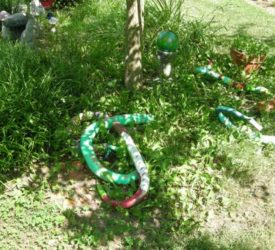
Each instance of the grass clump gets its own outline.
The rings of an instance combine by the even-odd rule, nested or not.
[[[3,119],[1,121],[1,166],[0,170],[1,174],[11,172],[18,172],[33,159],[45,159],[50,151],[55,150],[53,144],[58,145],[58,142],[53,143],[55,140],[54,135],[57,128],[65,123],[67,110],[66,109],[66,100],[64,99],[65,91],[63,83],[53,80],[51,72],[51,69],[41,68],[44,63],[47,63],[47,59],[43,55],[36,51],[31,50],[18,44],[14,45],[1,42],[2,57],[0,62],[2,71],[0,78],[1,86],[1,107],[0,112]]]

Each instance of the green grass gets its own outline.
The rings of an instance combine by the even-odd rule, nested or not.
[[[12,12],[12,10],[13,6],[19,3],[25,2],[27,1],[13,0],[2,0],[0,4],[0,7],[1,11],[4,10],[10,13]]]
[[[12,249],[17,245],[23,248],[34,246],[44,249],[51,248],[50,244],[57,244],[62,249],[84,249],[106,247],[117,243],[121,248],[136,249],[183,249],[243,249],[250,244],[253,233],[239,242],[220,241],[217,235],[195,234],[205,223],[209,209],[214,205],[219,209],[228,209],[222,200],[220,205],[219,193],[225,189],[225,182],[232,179],[238,183],[250,183],[260,166],[249,164],[250,157],[242,152],[250,142],[243,135],[234,135],[217,121],[214,110],[218,104],[233,106],[255,117],[264,125],[266,134],[274,134],[274,114],[255,112],[255,102],[272,97],[239,93],[220,84],[194,75],[194,67],[205,65],[210,57],[222,71],[238,80],[243,80],[241,69],[233,65],[227,52],[235,33],[241,32],[242,21],[237,18],[229,22],[230,33],[226,36],[215,33],[207,23],[199,21],[178,20],[170,16],[169,11],[160,12],[147,5],[144,51],[144,87],[136,92],[129,92],[123,85],[124,67],[124,32],[125,16],[124,1],[100,1],[90,0],[74,9],[57,12],[60,21],[55,34],[48,33],[44,35],[39,48],[32,50],[20,45],[0,41],[0,117],[0,223],[6,226],[0,232],[0,249]],[[72,118],[84,110],[99,111],[117,114],[142,112],[155,115],[155,122],[147,125],[141,130],[130,129],[133,136],[149,166],[151,182],[150,194],[147,200],[131,210],[113,209],[102,203],[94,192],[95,186],[89,187],[100,205],[90,216],[84,216],[87,206],[80,209],[61,209],[47,198],[55,190],[66,190],[70,183],[59,184],[56,179],[62,170],[62,163],[83,159],[76,148],[76,141],[90,121],[78,127],[72,126]],[[159,75],[154,36],[162,29],[173,29],[179,36],[181,44],[175,63],[173,80],[153,80]],[[270,55],[259,73],[252,76],[250,82],[267,87],[274,93],[274,56]],[[41,179],[38,175],[32,176],[34,183],[23,185],[21,175],[34,165],[38,168],[42,165],[48,165],[51,173],[50,178]],[[261,15],[262,11],[243,4],[250,18],[242,17],[244,22],[251,19],[257,28],[263,23],[253,15]],[[272,148],[251,144],[263,152],[260,158],[272,163]],[[231,5],[216,22],[222,26],[228,15],[233,13]],[[103,134],[97,142],[115,142],[113,137]],[[201,0],[201,7],[210,12],[216,7]],[[121,197],[120,187],[108,186],[114,193]],[[239,152],[240,161],[234,161],[235,152]],[[264,228],[266,236],[270,233],[269,229]],[[123,159],[119,159],[119,164],[127,163]],[[221,53],[220,47],[226,48],[226,52]],[[130,187],[128,191],[133,193],[135,187]],[[132,167],[127,165],[126,170],[131,171]]]
[[[247,4],[247,2],[243,0],[237,0],[233,2],[228,0],[215,1],[209,0],[194,1],[192,0],[185,0],[185,8],[187,16],[192,19],[199,18],[203,21],[210,21],[214,16],[213,22],[213,26],[219,29],[221,34],[226,36],[230,35],[230,36],[241,33],[246,33],[253,36],[261,39],[266,38],[272,38],[275,34],[274,30],[275,26],[275,21],[274,16],[268,13],[264,10],[255,6]]]

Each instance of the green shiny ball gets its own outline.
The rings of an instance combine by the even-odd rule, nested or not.
[[[159,33],[157,39],[157,46],[160,51],[171,52],[175,52],[177,49],[179,45],[179,43],[178,38],[176,34],[170,31],[163,31]]]

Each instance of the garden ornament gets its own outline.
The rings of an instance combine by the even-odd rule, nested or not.
[[[99,131],[101,123],[100,122],[96,122],[88,126],[81,137],[80,141],[80,145],[82,153],[87,163],[90,170],[98,177],[106,181],[113,182],[113,183],[126,185],[130,183],[139,179],[138,172],[134,171],[128,174],[122,174],[116,173],[103,167],[98,160],[95,153],[94,149],[92,145],[94,139],[96,135]],[[153,120],[153,116],[138,114],[134,114],[132,115],[124,115],[116,116],[105,119],[103,124],[106,129],[111,129],[116,121],[123,125],[127,125],[131,123],[142,124],[147,123]]]
[[[33,16],[39,16],[45,14],[45,10],[43,6],[42,5],[39,0],[32,0],[30,3],[30,15]]]
[[[54,17],[55,16],[51,13],[53,12],[48,12],[47,16],[48,22],[52,25],[56,25],[58,22],[58,18]]]
[[[36,38],[38,37],[40,28],[35,18],[37,16],[44,13],[44,9],[38,0],[34,0],[30,2],[30,10],[28,13],[27,9],[28,9],[27,5],[22,4],[15,7],[14,10],[16,13],[7,16],[7,15],[3,18],[2,33],[3,38],[7,40],[16,41],[20,41],[32,47]]]
[[[0,21],[4,21],[4,19],[10,15],[9,13],[5,11],[1,11],[0,14]]]
[[[2,36],[4,39],[11,40],[16,40],[20,39],[22,33],[26,27],[26,25],[28,21],[27,14],[25,13],[17,13],[15,14],[6,16],[3,20],[2,27]]]
[[[157,38],[158,58],[160,61],[161,67],[162,73],[163,71],[164,76],[168,77],[171,75],[172,69],[172,61],[175,56],[175,53],[179,45],[178,40],[178,38],[176,34],[170,31],[163,31],[158,34]]]
[[[258,110],[261,111],[270,112],[274,112],[275,110],[275,100],[272,100],[268,101],[262,101],[258,102],[257,107]]]
[[[221,80],[225,86],[230,86],[240,90],[245,90],[249,92],[258,93],[269,93],[269,91],[267,88],[260,86],[258,86],[256,87],[249,84],[244,83],[240,82],[236,82],[236,81],[213,70],[212,68],[212,64],[211,63],[207,66],[199,67],[196,68],[195,72],[200,74],[208,76],[214,79]]]
[[[33,16],[30,16],[27,23],[25,30],[22,33],[21,38],[21,42],[22,42],[31,46],[32,46],[34,41],[38,36],[40,29],[40,28],[35,19]]]
[[[230,55],[233,61],[236,65],[243,66],[244,68],[244,72],[246,75],[250,75],[251,73],[260,69],[267,55],[269,49],[267,45],[263,42],[257,39],[255,39],[249,36],[243,35],[238,35],[234,39],[230,49]]]
[[[28,13],[28,5],[26,4],[17,4],[19,5],[15,5],[12,10],[13,15],[15,13],[26,13],[24,14]]]
[[[101,185],[98,185],[98,190],[102,200],[114,206],[120,206],[124,208],[129,208],[136,204],[143,199],[146,195],[149,189],[149,184],[150,182],[147,167],[143,160],[141,155],[138,150],[133,140],[126,130],[123,126],[133,123],[140,124],[146,123],[152,121],[154,118],[148,115],[136,114],[131,115],[120,115],[112,117],[105,118],[104,123],[104,127],[108,129],[115,127],[116,131],[118,132],[125,142],[128,150],[136,168],[136,171],[132,172],[129,174],[122,174],[116,173],[110,170],[103,167],[97,158],[96,154],[92,145],[94,138],[99,131],[101,122],[96,122],[89,126],[85,131],[81,138],[80,143],[82,153],[87,163],[90,170],[97,176],[103,180],[118,184],[130,184],[131,182],[139,180],[140,182],[138,191],[131,197],[123,201],[117,201],[111,200]]]
[[[55,1],[56,0],[41,0],[41,2],[42,6],[46,9],[48,9],[52,8]]]
[[[216,108],[216,112],[221,123],[223,123],[226,127],[231,129],[235,129],[241,132],[245,132],[251,139],[262,143],[269,144],[274,144],[275,146],[275,136],[261,135],[260,131],[264,128],[254,119],[255,118],[249,117],[234,109],[230,107],[224,106],[219,106]],[[259,131],[259,132],[255,132],[248,128],[239,128],[232,123],[230,119],[225,115],[227,114],[231,114],[229,115],[234,116],[237,118],[245,121],[248,122]]]
[[[132,196],[129,198],[122,201],[111,200],[101,185],[98,185],[98,190],[101,197],[103,201],[112,205],[113,206],[120,206],[124,208],[129,208],[135,205],[140,201],[144,199],[149,190],[150,181],[148,172],[148,168],[144,162],[142,157],[133,140],[131,136],[127,133],[126,128],[119,123],[115,123],[114,126],[116,126],[116,132],[117,130],[125,142],[126,144],[131,157],[135,165],[135,167],[139,175],[140,180],[139,181],[139,188],[137,192]]]

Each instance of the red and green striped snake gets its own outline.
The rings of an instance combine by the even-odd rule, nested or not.
[[[123,201],[117,201],[111,200],[101,185],[97,186],[100,195],[103,201],[109,203],[113,206],[120,206],[124,208],[129,208],[133,206],[143,199],[146,195],[149,189],[150,181],[148,173],[148,169],[141,156],[133,140],[126,130],[123,126],[131,123],[140,124],[147,123],[153,120],[152,116],[140,114],[133,114],[129,115],[119,115],[107,118],[103,121],[105,129],[109,129],[116,125],[116,127],[127,146],[127,148],[134,163],[137,170],[128,174],[122,174],[116,173],[110,170],[103,167],[100,163],[96,156],[93,146],[93,140],[98,132],[101,124],[100,122],[95,122],[88,127],[85,131],[81,138],[80,143],[82,153],[87,163],[90,170],[98,177],[106,181],[112,182],[118,184],[128,184],[134,181],[139,179],[140,182],[138,191],[131,197]]]

